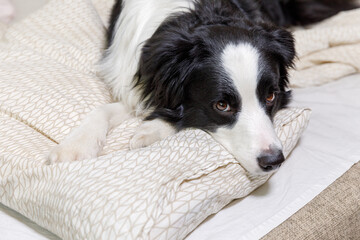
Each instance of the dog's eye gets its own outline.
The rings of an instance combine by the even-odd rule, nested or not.
[[[266,97],[266,101],[267,105],[269,105],[273,104],[274,100],[275,102],[276,97],[276,93],[274,92],[271,93],[267,95],[269,96]]]
[[[229,112],[231,111],[231,107],[230,106],[227,102],[224,101],[220,101],[216,103],[215,106],[216,109],[222,112]]]

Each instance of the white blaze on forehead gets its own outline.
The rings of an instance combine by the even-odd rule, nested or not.
[[[237,44],[238,45],[232,44],[228,45],[224,50],[222,56],[222,61],[224,69],[233,81],[235,86],[240,94],[243,102],[244,101],[256,98],[256,93],[258,73],[259,68],[258,64],[259,60],[259,54],[257,50],[249,44],[245,43]]]
[[[232,44],[226,46],[221,56],[221,61],[226,74],[228,75],[241,98],[241,109],[237,120],[234,126],[230,128],[226,127],[220,127],[216,132],[211,134],[220,142],[224,145],[247,170],[254,173],[261,172],[257,162],[257,158],[262,152],[268,150],[271,145],[281,150],[281,144],[276,135],[270,118],[267,116],[266,111],[260,102],[257,95],[257,87],[259,74],[261,70],[259,64],[260,53],[254,47],[246,43]]]

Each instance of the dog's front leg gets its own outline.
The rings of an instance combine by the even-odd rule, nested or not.
[[[54,163],[87,159],[97,157],[105,142],[108,131],[117,126],[124,121],[130,118],[131,115],[125,105],[120,102],[105,105],[91,112],[80,126],[75,129],[58,145],[50,152],[47,163],[50,164]]]

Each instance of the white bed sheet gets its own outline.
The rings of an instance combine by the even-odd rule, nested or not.
[[[59,240],[59,238],[50,232],[42,228],[30,220],[24,217],[20,214],[12,210],[0,203],[0,239],[3,240]]]
[[[298,145],[281,169],[272,177],[268,183],[261,187],[251,195],[242,200],[235,201],[217,214],[209,218],[188,236],[187,240],[218,239],[259,239],[284,221],[301,208],[344,173],[355,163],[360,160],[360,103],[358,99],[360,94],[360,75],[356,75],[319,87],[294,90],[294,97],[293,106],[303,106],[312,108],[313,112],[309,126]],[[23,217],[0,205],[0,239],[15,240],[23,240],[56,239],[56,237]]]

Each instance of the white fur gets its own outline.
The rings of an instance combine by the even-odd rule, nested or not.
[[[255,173],[262,173],[263,172],[259,167],[257,161],[257,157],[264,151],[268,150],[271,146],[281,150],[281,144],[276,135],[271,121],[260,104],[256,93],[258,78],[258,74],[261,70],[259,64],[259,54],[256,49],[249,44],[241,43],[237,45],[232,44],[227,46],[222,53],[222,62],[224,69],[233,81],[235,86],[241,97],[241,110],[237,121],[232,128],[219,128],[216,133],[213,133],[214,138],[224,145],[240,162],[248,171]]]
[[[114,29],[116,33],[103,61],[100,66],[100,74],[111,89],[114,97],[121,103],[107,105],[98,109],[93,112],[85,119],[84,123],[76,129],[62,142],[52,150],[48,158],[48,163],[79,160],[96,157],[101,150],[102,146],[105,142],[108,131],[122,122],[131,116],[131,114],[144,116],[146,114],[140,101],[140,95],[137,89],[134,89],[132,84],[137,70],[141,52],[141,48],[146,40],[151,37],[161,23],[169,16],[174,13],[181,11],[189,11],[193,6],[193,0],[123,0],[123,9]],[[143,124],[140,128],[138,132],[131,141],[131,147],[136,148],[146,146],[152,143],[175,133],[175,129],[167,123],[161,120],[154,120]]]
[[[105,105],[91,112],[80,126],[72,131],[63,141],[52,150],[48,157],[48,164],[59,162],[71,161],[95,158],[101,150],[106,140],[107,133],[122,122],[131,117],[129,110],[123,103],[114,103]]]
[[[47,165],[53,163],[89,159],[97,157],[106,141],[106,137],[108,132],[132,116],[131,112],[123,103],[113,103],[102,106],[90,113],[82,124],[71,132],[63,141],[52,150],[48,157]],[[161,140],[176,133],[176,129],[168,123],[160,119],[155,119],[155,120],[143,122],[137,130],[130,142],[131,149],[134,149],[144,147]]]
[[[133,89],[133,79],[138,67],[142,47],[145,41],[151,37],[161,23],[170,15],[180,11],[189,11],[193,6],[193,0],[123,0],[123,7],[122,12],[115,26],[114,30],[116,33],[113,39],[112,44],[107,51],[100,67],[100,73],[111,89],[115,98],[135,110],[141,110],[143,106],[139,106],[140,100],[140,93],[135,89]]]
[[[133,137],[130,142],[130,147],[131,149],[135,149],[151,145],[153,143],[161,140],[176,133],[176,132],[175,128],[168,123],[163,120],[159,119],[153,119],[155,120],[147,121],[143,122],[141,126],[137,129],[137,131]]]

